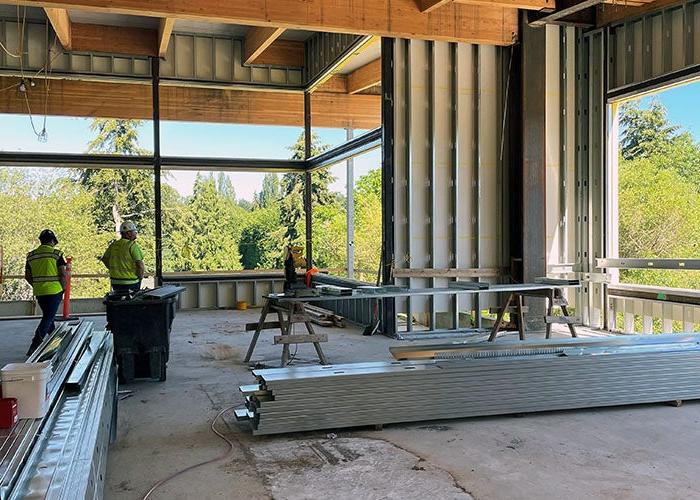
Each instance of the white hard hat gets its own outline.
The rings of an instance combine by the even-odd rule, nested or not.
[[[123,233],[131,231],[137,231],[137,227],[136,227],[135,223],[134,223],[130,221],[124,221],[120,226],[120,232]]]

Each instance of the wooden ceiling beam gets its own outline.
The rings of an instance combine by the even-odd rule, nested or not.
[[[545,9],[550,10],[555,8],[555,0],[416,0],[419,8],[423,13],[427,13],[444,6],[454,3],[468,5],[495,6],[493,7],[515,8],[529,10],[541,10]]]
[[[260,56],[279,38],[285,30],[284,28],[250,27],[246,34],[243,47],[244,47],[243,64],[249,65],[255,63]]]
[[[158,56],[162,58],[166,56],[169,43],[175,22],[175,18],[160,18],[159,22],[158,39]]]
[[[347,80],[347,89],[349,94],[355,94],[381,83],[381,59],[377,59],[357,69],[348,75]]]
[[[197,122],[269,125],[304,126],[303,93],[233,90],[211,88],[181,87],[163,85],[160,89],[160,107],[162,120]],[[47,114],[54,116],[95,117],[150,120],[152,116],[151,90],[149,85],[72,80],[51,80],[47,101]],[[381,122],[381,96],[369,95],[352,95],[341,93],[317,92],[312,95],[312,123],[316,127],[370,129],[378,127]],[[23,95],[16,91],[0,92],[0,113],[26,114],[28,109]],[[31,109],[44,109],[45,90],[43,78],[27,94]],[[0,77],[0,89],[18,83],[18,78]]]
[[[278,39],[269,46],[256,60],[256,64],[267,65],[275,65],[300,68],[304,66],[305,54],[305,46],[304,42],[289,40],[282,40]]]
[[[71,23],[67,10],[62,8],[44,8],[45,12],[60,43],[66,51],[70,51],[72,48]]]
[[[316,92],[335,93],[341,93],[348,94],[348,76],[341,74],[337,74],[332,76],[327,80],[319,86]]]
[[[516,8],[507,8],[489,1],[479,5],[468,5],[452,3],[427,14],[421,12],[415,0],[374,0],[370,1],[306,0],[249,0],[245,2],[226,2],[219,0],[149,0],[17,0],[22,5],[49,8],[64,8],[100,12],[107,12],[163,18],[171,18],[278,28],[286,28],[431,40],[455,41],[497,45],[511,45],[518,34],[518,14]]]
[[[72,51],[113,53],[142,56],[158,56],[158,31],[151,29],[115,26],[73,23],[71,28],[72,36]]]

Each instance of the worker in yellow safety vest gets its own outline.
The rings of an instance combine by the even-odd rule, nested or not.
[[[110,278],[112,289],[116,291],[139,291],[145,270],[142,250],[136,242],[137,234],[137,227],[132,221],[124,221],[120,227],[121,239],[115,241],[111,243],[100,260],[102,261],[109,271]]]
[[[54,320],[66,286],[66,261],[62,252],[54,247],[59,243],[54,232],[45,228],[39,235],[41,245],[27,254],[25,269],[25,279],[33,287],[33,293],[42,311],[42,318],[36,330],[29,349],[26,356],[30,356],[42,342],[45,337],[55,329],[55,324]]]

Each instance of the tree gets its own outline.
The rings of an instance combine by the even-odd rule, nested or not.
[[[135,221],[143,234],[153,234],[153,201],[154,197],[152,173],[146,170],[128,169],[79,169],[78,180],[94,197],[94,206],[92,211],[97,225],[101,230],[117,232],[123,220],[129,219]],[[93,119],[90,128],[98,135],[88,144],[88,153],[101,154],[136,155],[148,154],[149,153],[138,145],[138,128],[143,123],[137,120]]]
[[[242,220],[246,212],[229,197],[222,196],[212,175],[205,176],[198,173],[194,184],[193,194],[188,200],[187,205],[191,213],[190,228],[191,226],[190,241],[186,242],[187,247],[191,249],[191,257],[188,262],[192,269],[203,270],[237,270],[241,268],[238,246],[243,225]]]
[[[74,274],[92,274],[103,272],[104,268],[97,259],[109,240],[110,234],[100,233],[94,224],[92,213],[92,196],[79,185],[65,177],[57,178],[8,168],[0,170],[0,207],[0,240],[4,253],[4,271],[6,275],[23,275],[26,253],[39,245],[38,236],[43,228],[53,229],[60,241],[59,248],[73,258]],[[105,294],[108,286],[106,280],[82,279],[73,282],[72,293],[73,297],[95,297]],[[24,280],[8,280],[0,286],[0,300],[15,300],[30,299],[32,295],[31,288]]]
[[[275,230],[280,225],[280,207],[278,202],[262,208],[258,207],[247,215],[248,219],[242,231],[239,246],[239,250],[241,257],[241,263],[244,269],[280,269],[283,265],[283,257],[284,241],[280,238]]]
[[[285,173],[281,183],[283,197],[282,201],[280,218],[285,230],[284,237],[287,243],[299,243],[305,227],[304,216],[304,197],[305,173]],[[328,168],[323,168],[311,173],[311,185],[312,205],[324,205],[332,202],[334,198],[328,187],[335,179]],[[303,132],[298,138],[295,144],[289,147],[292,152],[292,160],[304,159],[305,141]],[[312,133],[312,141],[311,152],[312,156],[319,154],[329,149],[330,145],[322,144],[318,135]]]
[[[276,173],[266,173],[263,179],[262,189],[259,193],[255,192],[253,203],[259,207],[268,207],[279,200],[281,194],[280,187],[280,182]]]
[[[697,256],[700,249],[700,150],[690,134],[668,121],[666,109],[659,101],[653,100],[648,108],[642,108],[638,102],[624,105],[621,110],[621,160],[619,166],[619,252],[621,257],[662,258],[692,258]],[[691,271],[645,270],[621,270],[620,277],[623,282],[627,282],[683,288],[695,288],[700,286],[700,279]]]
[[[236,200],[236,194],[231,179],[223,172],[219,172],[217,180],[217,187],[219,194],[223,197],[232,200],[234,203]]]
[[[680,127],[669,124],[667,116],[667,110],[658,100],[654,99],[648,108],[641,108],[639,101],[633,101],[622,105],[621,110],[620,124],[622,130],[620,144],[620,151],[622,158],[626,160],[650,157],[657,154],[663,154],[671,148],[678,136]]]

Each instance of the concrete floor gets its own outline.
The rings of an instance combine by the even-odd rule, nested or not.
[[[467,498],[486,499],[597,498],[674,499],[700,498],[697,476],[700,469],[700,403],[686,402],[679,408],[656,405],[416,423],[388,426],[379,431],[367,428],[254,438],[229,415],[218,427],[235,444],[229,459],[191,471],[161,488],[151,498],[251,499],[364,498],[368,499]],[[140,499],[154,482],[195,463],[212,458],[226,451],[226,445],[209,431],[209,424],[218,411],[230,405],[243,403],[237,385],[254,382],[242,360],[251,335],[243,332],[242,324],[257,319],[258,310],[242,312],[220,311],[178,313],[174,326],[167,382],[138,382],[119,389],[133,391],[120,397],[118,441],[110,448],[105,494],[108,499]],[[381,336],[362,337],[358,329],[320,329],[330,334],[324,349],[333,363],[389,359],[388,347],[399,342]],[[0,364],[20,360],[37,321],[1,321],[0,326]],[[275,367],[279,362],[280,348],[271,344],[272,333],[264,333],[253,358]],[[295,361],[298,365],[316,361],[312,346],[301,345]],[[104,324],[104,318],[92,318],[98,328]]]

